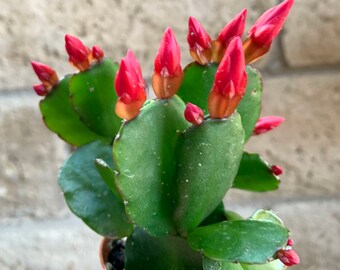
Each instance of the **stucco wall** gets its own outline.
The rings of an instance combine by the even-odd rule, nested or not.
[[[0,224],[0,269],[98,269],[97,249],[100,237],[91,231],[71,215],[56,184],[57,170],[69,152],[68,147],[44,127],[38,109],[39,97],[35,96],[31,87],[37,81],[29,64],[30,58],[53,66],[60,75],[74,70],[68,63],[64,47],[64,34],[68,33],[79,37],[90,46],[97,44],[103,48],[107,55],[119,61],[128,48],[132,49],[141,63],[146,79],[151,75],[153,59],[157,51],[162,34],[166,27],[171,26],[181,47],[183,66],[190,61],[186,41],[188,15],[195,16],[213,37],[241,9],[248,8],[248,27],[262,12],[278,2],[274,0],[192,0],[154,1],[120,0],[110,1],[15,0],[0,2]],[[338,0],[297,0],[281,35],[274,43],[271,52],[257,66],[263,73],[265,84],[263,115],[283,115],[287,120],[278,130],[252,139],[246,149],[261,153],[274,164],[283,165],[285,172],[280,190],[270,194],[251,194],[233,190],[226,199],[227,206],[249,216],[258,207],[275,209],[290,228],[302,261],[295,269],[307,270],[338,269],[337,261],[340,242],[337,234],[340,230],[340,127],[338,123],[340,112],[340,26],[340,5]]]

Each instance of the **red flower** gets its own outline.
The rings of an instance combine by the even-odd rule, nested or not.
[[[37,62],[35,61],[31,61],[31,66],[32,64],[33,69],[41,82],[47,91],[51,90],[54,86],[58,84],[59,80],[55,70],[48,66],[42,63]]]
[[[278,176],[282,174],[283,172],[283,171],[282,167],[281,167],[277,165],[273,165],[271,168],[271,172],[275,175]],[[287,245],[289,245],[288,243]]]
[[[138,115],[141,108],[146,99],[146,94],[145,90],[146,86],[145,80],[143,79],[140,65],[132,52],[133,51],[128,50],[126,57],[121,59],[119,70],[117,72],[114,84],[116,92],[119,98],[116,104],[115,111],[118,116],[123,119],[130,120],[134,118]]]
[[[211,50],[211,43],[212,41],[210,37],[201,25],[195,18],[190,16],[189,18],[188,25],[189,33],[188,31],[187,39],[190,49],[190,53],[194,60],[201,64],[202,65],[207,65],[211,60],[212,53]]]
[[[66,35],[65,38],[65,47],[67,52],[69,56],[69,62],[81,71],[85,71],[85,70],[89,69],[90,66],[92,61],[92,55],[91,50],[82,43],[79,39],[75,37],[70,35]]]
[[[211,92],[208,99],[208,108],[211,118],[222,118],[229,117],[234,111],[244,95],[247,82],[247,75],[245,71],[245,62],[241,39],[239,37],[235,37],[230,43],[222,60],[217,70]]]
[[[285,119],[285,118],[278,116],[267,116],[265,117],[259,118],[255,126],[253,133],[253,135],[257,135],[265,133],[279,126]]]
[[[201,108],[191,103],[187,103],[184,113],[185,119],[189,122],[196,126],[201,124],[204,120],[204,114]]]
[[[287,247],[288,246],[292,247],[294,244],[294,243],[293,239],[288,239],[287,243]]]
[[[93,58],[99,62],[104,58],[104,53],[102,49],[98,46],[97,47],[96,45],[92,47],[92,54]]]
[[[152,85],[155,93],[158,98],[166,99],[170,98],[175,95],[181,84],[183,77],[183,72],[180,63],[180,49],[173,32],[169,27],[165,32],[161,41],[159,49],[154,62],[154,73],[152,79]]]
[[[247,10],[245,9],[244,9],[235,17],[222,29],[217,38],[213,43],[213,61],[216,62],[220,62],[222,59],[224,55],[226,49],[231,41],[234,37],[242,37],[244,31],[247,14]]]
[[[288,266],[292,266],[300,263],[300,260],[298,254],[292,249],[283,250],[285,249],[281,250],[280,249],[277,253],[277,256],[284,265]]]
[[[269,50],[272,43],[279,33],[285,21],[294,2],[294,0],[285,0],[280,4],[268,10],[257,20],[248,33],[248,36],[244,44],[246,63],[251,63],[255,61],[261,57]]]

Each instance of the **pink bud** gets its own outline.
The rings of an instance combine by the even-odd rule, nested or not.
[[[65,37],[65,47],[67,52],[69,56],[69,62],[81,71],[85,71],[85,70],[89,69],[90,66],[92,61],[92,55],[91,50],[87,47],[77,38],[73,36],[67,34]]]
[[[213,61],[216,62],[220,62],[223,57],[224,54],[226,49],[231,41],[234,37],[242,37],[244,31],[247,14],[247,10],[245,9],[238,14],[222,29],[217,38],[213,43]]]
[[[191,103],[187,103],[184,113],[185,119],[189,122],[196,126],[201,124],[204,120],[204,114],[201,108]]]
[[[183,77],[183,72],[180,63],[180,49],[173,32],[169,27],[165,32],[161,41],[159,49],[154,62],[154,73],[152,79],[152,85],[155,93],[158,98],[166,99],[170,98],[175,95],[181,84]]]
[[[300,263],[300,260],[298,254],[292,249],[285,250],[283,249],[284,250],[280,250],[277,252],[277,256],[284,265],[288,266],[292,266]]]
[[[285,121],[285,118],[278,116],[265,116],[267,117],[263,117],[259,118],[255,126],[253,133],[253,135],[257,135],[265,133],[277,127],[284,121]]]
[[[48,93],[48,91],[46,90],[44,85],[42,84],[37,84],[33,86],[33,88],[37,95],[42,96],[46,96]]]
[[[130,120],[136,117],[139,113],[140,109],[144,103],[146,99],[146,94],[145,90],[146,86],[145,80],[143,79],[140,65],[134,55],[132,51],[128,50],[125,58],[122,58],[119,69],[117,72],[114,84],[115,85],[115,89],[119,98],[116,104],[115,112],[119,117],[123,119]]]
[[[202,65],[207,65],[211,60],[211,43],[212,41],[210,37],[201,25],[195,18],[190,16],[189,18],[188,25],[189,31],[187,36],[187,40],[190,48],[190,53],[194,60],[201,64]]]
[[[217,70],[210,95],[208,99],[208,108],[211,118],[222,118],[229,117],[234,111],[244,95],[247,82],[247,75],[245,71],[245,62],[241,39],[239,37],[235,37],[230,43],[222,60]]]
[[[287,247],[288,246],[292,247],[294,244],[294,243],[293,239],[288,239],[287,243]]]
[[[102,60],[104,56],[104,52],[103,51],[100,47],[95,45],[95,46],[92,47],[92,52],[93,58],[99,62]]]
[[[274,175],[278,176],[282,174],[283,173],[283,169],[279,166],[278,165],[274,165],[271,167],[271,171]]]
[[[278,5],[268,10],[263,14],[259,18],[251,28],[248,33],[248,37],[244,44],[245,49],[246,63],[251,63],[255,61],[264,55],[269,49],[273,41],[277,36],[281,30],[285,21],[294,2],[294,0],[286,0]]]
[[[37,62],[35,61],[31,61],[31,64],[35,72],[39,79],[43,84],[46,89],[52,89],[59,81],[58,77],[54,69],[42,63]]]

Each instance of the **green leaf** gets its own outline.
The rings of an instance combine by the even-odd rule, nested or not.
[[[123,201],[115,196],[106,185],[97,171],[94,162],[96,158],[100,158],[104,160],[113,167],[111,147],[99,142],[95,142],[78,148],[66,161],[60,171],[58,179],[59,185],[64,194],[67,203],[72,212],[79,217],[92,229],[103,236],[122,237],[129,235],[132,231],[133,227],[129,222],[125,212]]]
[[[276,190],[279,186],[280,182],[279,178],[271,173],[269,164],[264,161],[262,157],[257,154],[251,154],[244,152],[241,161],[239,169],[233,184],[233,188],[236,188],[250,191],[261,192]]]
[[[79,115],[72,109],[69,98],[69,84],[70,76],[65,76],[50,94],[45,97],[39,104],[43,119],[47,127],[52,131],[58,134],[60,138],[73,145],[80,146],[96,140],[100,140],[104,142],[108,142],[112,140],[112,138],[106,138],[97,134],[89,129],[80,119]]]
[[[262,90],[263,87],[261,75],[257,70],[250,66],[247,66],[246,70],[248,78],[248,82],[245,95],[239,104],[237,110],[241,116],[243,126],[245,131],[245,135],[246,141],[250,138],[256,123],[260,115],[261,110]]]
[[[265,221],[274,223],[279,225],[284,226],[284,224],[283,222],[273,211],[269,210],[259,209],[252,215],[250,219],[261,221]]]
[[[82,121],[93,131],[106,137],[114,138],[115,135],[118,131],[121,125],[121,119],[116,116],[114,111],[117,97],[114,87],[114,81],[115,75],[118,69],[118,64],[109,59],[105,59],[100,63],[95,65],[89,70],[75,74],[71,79],[70,84],[70,93],[71,103],[74,109],[80,116]]]
[[[126,262],[125,269],[128,270],[183,270],[202,270],[202,258],[201,254],[192,250],[188,245],[185,239],[175,236],[170,236],[162,238],[155,238],[138,228],[134,232],[127,240],[125,252],[126,256]]]
[[[275,260],[271,262],[263,264],[247,264],[231,263],[222,261],[218,261],[210,259],[206,257],[204,257],[203,262],[203,269],[206,270],[282,270],[286,269],[286,266],[282,264],[280,260]]]
[[[115,167],[119,174],[116,176],[116,182],[126,202],[126,208],[130,217],[139,227],[144,228],[152,235],[157,236],[161,236],[175,233],[175,229],[173,223],[173,191],[175,183],[174,178],[176,167],[176,159],[174,150],[176,146],[179,132],[184,130],[190,125],[184,118],[184,114],[185,104],[176,96],[168,100],[156,100],[143,107],[139,116],[131,121],[124,123],[120,131],[119,135],[114,142],[113,148]]]
[[[199,227],[189,234],[188,239],[188,243],[194,250],[203,252],[205,256],[215,260],[220,260],[230,262],[237,262],[249,264],[263,264],[273,257],[277,250],[281,249],[286,245],[289,235],[289,233],[287,229],[271,222],[266,222],[251,220],[239,220],[235,221],[227,221],[204,227]]]
[[[121,195],[118,190],[115,184],[115,173],[105,161],[101,159],[97,158],[95,161],[95,164],[98,171],[100,175],[113,194],[118,198],[120,198],[122,199]]]
[[[195,61],[187,66],[184,70],[184,78],[180,87],[177,93],[178,96],[182,98],[184,102],[190,102],[198,106],[203,110],[205,114],[208,114],[207,103],[208,96],[211,90],[215,75],[218,66],[215,62],[205,66],[202,66]]]
[[[244,220],[244,218],[242,216],[235,212],[229,210],[225,210],[225,214],[226,218],[228,221],[239,220]]]
[[[205,226],[220,222],[227,220],[225,213],[225,211],[223,201],[222,201],[211,214],[202,221],[199,226]]]
[[[236,113],[224,120],[209,119],[199,126],[194,126],[182,134],[177,155],[178,159],[176,197],[176,204],[175,217],[176,226],[180,233],[184,235],[199,225],[217,206],[221,201],[227,191],[231,186],[237,172],[240,160],[243,152],[244,136],[244,131],[242,127],[240,116]]]

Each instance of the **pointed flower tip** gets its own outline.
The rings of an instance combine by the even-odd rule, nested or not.
[[[248,33],[248,37],[244,43],[246,59],[246,63],[252,63],[260,58],[269,51],[271,45],[273,41],[278,35],[281,30],[286,19],[295,0],[286,0],[278,5],[268,10],[262,14],[251,28]]]
[[[203,123],[204,119],[204,114],[202,109],[195,105],[191,103],[187,103],[184,113],[185,119],[192,124],[197,126]]]
[[[89,69],[90,66],[92,61],[92,53],[90,49],[84,45],[82,41],[79,39],[75,37],[68,34],[66,35],[65,36],[65,47],[67,52],[69,56],[69,62],[81,71],[85,71],[85,70]]]
[[[225,53],[225,51],[228,46],[234,37],[242,37],[245,27],[246,20],[247,14],[247,9],[244,9],[239,13],[226,25],[224,27],[219,34],[216,40],[212,43],[213,47],[212,49],[213,53],[212,58],[214,62],[220,62],[222,59]]]
[[[211,118],[222,118],[229,117],[234,111],[244,95],[247,83],[247,75],[245,71],[245,63],[241,39],[238,37],[234,37],[230,43],[220,64],[217,70],[213,84],[212,90],[209,96],[208,103],[208,108]]]
[[[191,55],[195,61],[202,65],[207,65],[211,60],[212,55],[211,46],[211,42],[212,42],[211,38],[205,30],[201,25],[194,17],[190,16],[189,18],[188,25],[188,32],[187,39],[189,46]]]
[[[145,90],[146,86],[145,80],[143,79],[140,66],[132,51],[129,50],[125,58],[122,58],[119,69],[117,72],[114,84],[118,97],[118,102],[117,100],[115,111],[118,116],[123,119],[130,120],[134,118],[139,114],[140,110],[146,99],[146,94]]]
[[[253,133],[253,135],[259,135],[267,132],[281,125],[281,123],[285,121],[285,119],[284,117],[276,116],[267,116],[265,117],[259,118],[255,126]]]
[[[272,167],[271,165],[271,173],[272,173],[277,176],[279,176],[283,174],[283,170],[282,167],[281,167],[277,165],[273,165]],[[288,243],[287,245],[289,245]]]
[[[47,65],[36,61],[31,61],[31,64],[34,71],[41,82],[42,82],[46,89],[50,89],[54,87],[59,81],[56,71]]]
[[[277,252],[277,256],[280,261],[285,265],[288,266],[292,266],[300,263],[300,260],[298,254],[292,249],[288,249],[286,250],[282,249]]]
[[[287,244],[287,246],[293,247],[294,246],[294,242],[293,239],[289,238],[291,239],[288,239]]]
[[[92,47],[92,54],[94,59],[99,62],[104,58],[104,53],[102,49],[98,46],[97,47],[96,45]]]
[[[41,96],[45,96],[49,93],[48,92],[45,87],[44,84],[37,84],[33,86],[33,88],[37,95]]]
[[[180,49],[173,32],[170,27],[165,32],[161,41],[159,49],[154,62],[154,73],[152,79],[152,85],[155,93],[158,98],[166,99],[170,98],[175,95],[179,88],[183,78],[183,72],[180,63]]]

